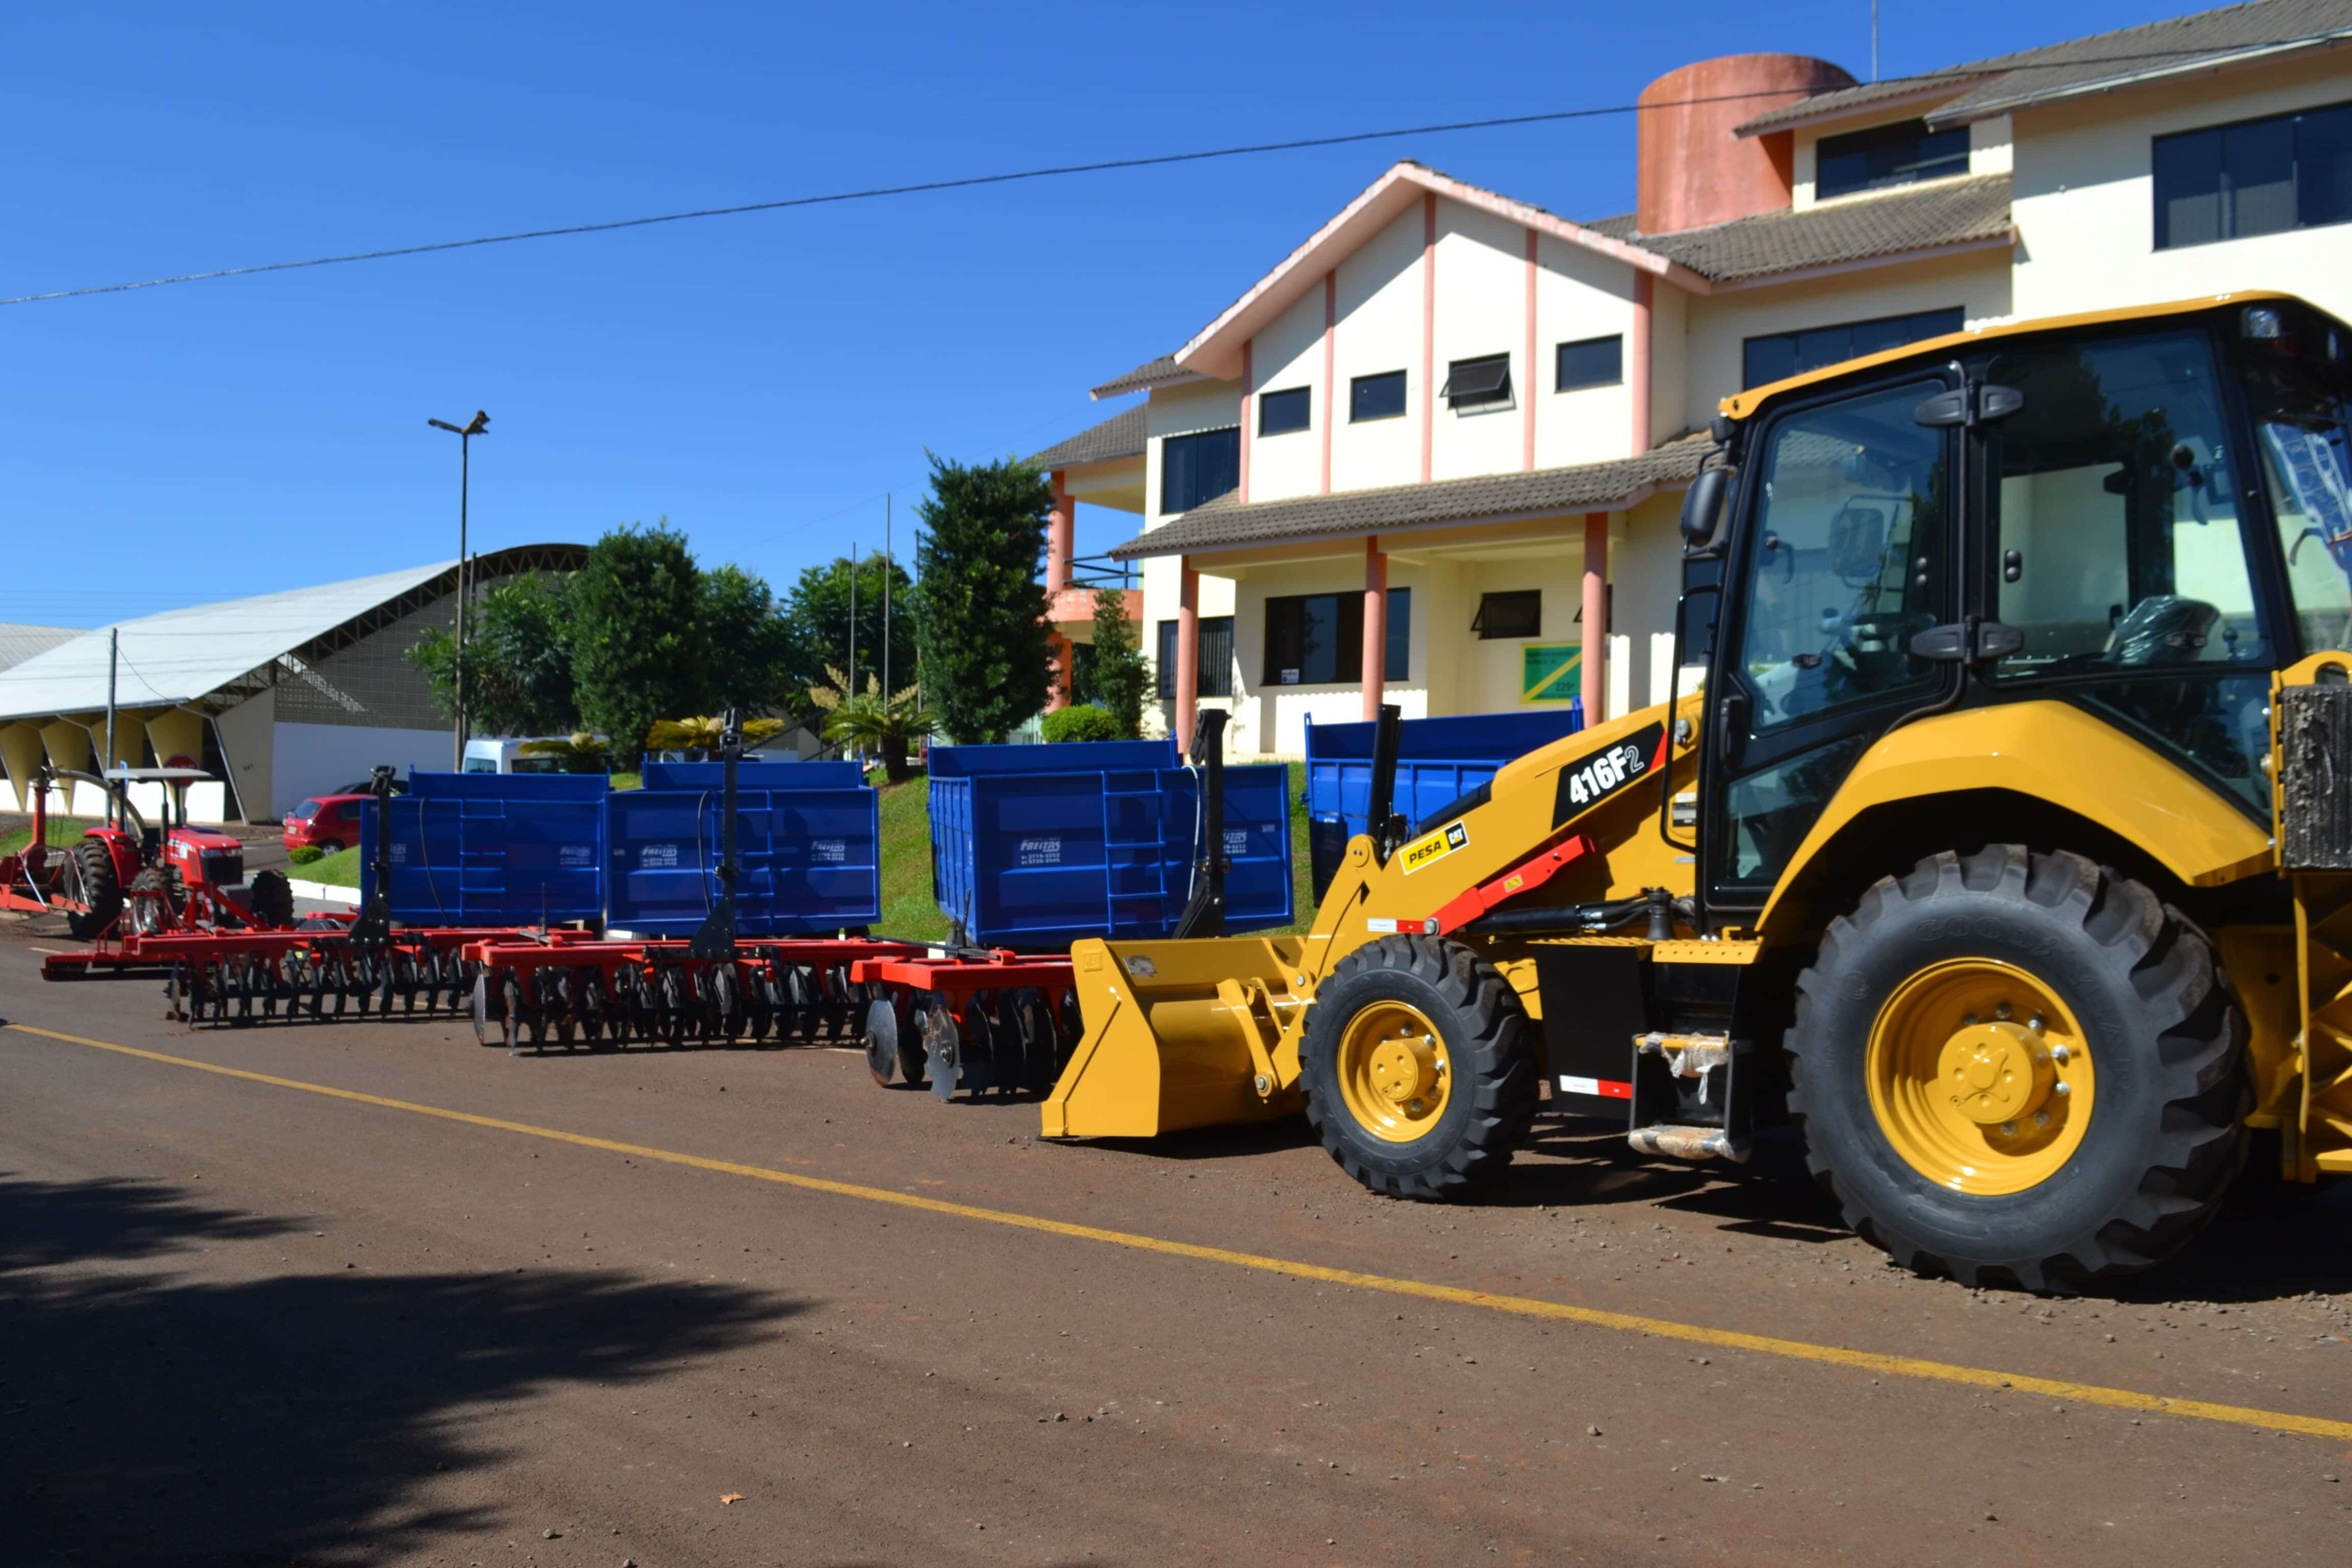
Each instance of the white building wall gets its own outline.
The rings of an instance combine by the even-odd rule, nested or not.
[[[1520,385],[1536,405],[1536,466],[1544,468],[1618,458],[1631,454],[1632,405],[1628,383],[1561,393],[1555,390],[1558,346],[1563,342],[1615,335],[1622,340],[1623,369],[1630,376],[1634,272],[1630,266],[1550,236],[1539,236],[1538,254],[1536,362]]]
[[[1304,387],[1309,391],[1310,423],[1307,428],[1269,437],[1257,436],[1255,405],[1252,404],[1251,428],[1246,437],[1250,449],[1248,501],[1256,502],[1316,494],[1321,484],[1321,432],[1328,415],[1321,388],[1325,307],[1323,288],[1318,280],[1252,341],[1252,394]]]
[[[1430,373],[1434,391],[1442,393],[1450,362],[1507,353],[1510,359],[1514,397],[1507,402],[1458,411],[1449,409],[1442,396],[1433,397],[1433,440],[1431,476],[1437,480],[1517,471],[1523,467],[1524,432],[1520,407],[1532,392],[1531,368],[1525,362],[1525,229],[1493,215],[1452,202],[1439,202],[1433,366]]]
[[[2121,93],[2028,110],[2017,116],[2013,210],[2022,239],[2016,269],[2015,310],[2024,316],[2153,303],[2246,289],[2290,290],[2340,316],[2352,317],[2352,226],[2319,227],[2159,251],[2154,249],[2153,138],[2163,134],[2352,100],[2352,62],[2332,53],[2308,60],[2269,62],[2259,69],[2193,77]]]
[[[1239,383],[1201,382],[1151,392],[1147,407],[1146,528],[1156,526],[1160,520],[1162,440],[1165,437],[1238,426],[1241,395]]]
[[[1958,305],[1969,325],[2006,318],[2011,311],[2010,250],[1991,248],[1889,268],[1837,274],[1809,282],[1769,289],[1728,290],[1689,300],[1686,357],[1689,377],[1681,425],[1703,428],[1714,417],[1719,399],[1741,389],[1744,343],[1748,337]]]
[[[1333,458],[1333,489],[1346,490],[1410,483],[1419,480],[1421,371],[1423,209],[1416,204],[1340,263],[1337,269],[1338,329],[1335,336]],[[1406,412],[1402,416],[1358,424],[1349,421],[1351,378],[1401,370],[1406,373]]]
[[[308,796],[325,793],[366,777],[379,763],[393,765],[404,776],[415,767],[432,772],[447,769],[453,739],[448,730],[384,729],[279,721],[273,723],[270,815],[281,816]]]

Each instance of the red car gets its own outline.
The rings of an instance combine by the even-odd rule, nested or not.
[[[362,805],[371,797],[362,794],[338,794],[303,800],[284,820],[282,841],[289,850],[298,847],[315,847],[329,855],[359,842]]]

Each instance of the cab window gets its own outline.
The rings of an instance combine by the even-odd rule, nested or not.
[[[1760,732],[1867,700],[1930,683],[1937,667],[1910,655],[1910,640],[1939,619],[1948,480],[1947,439],[1943,431],[1916,423],[1919,403],[1943,390],[1943,383],[1922,380],[1795,415],[1774,426],[1761,460],[1761,501],[1747,563],[1739,668],[1758,703],[1752,727]]]
[[[2347,380],[2340,368],[2279,356],[2250,357],[2241,372],[2273,509],[2304,653],[2352,648],[2352,442],[2347,442]]]

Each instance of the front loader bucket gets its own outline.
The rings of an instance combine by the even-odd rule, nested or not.
[[[1147,1137],[1182,1129],[1262,1121],[1298,1111],[1300,1097],[1264,1065],[1294,1004],[1293,977],[1300,973],[1301,938],[1277,937],[1125,942],[1081,941],[1072,948],[1073,977],[1084,1020],[1084,1036],[1041,1110],[1046,1137]],[[1258,1090],[1261,1077],[1270,1079],[1268,1094]]]

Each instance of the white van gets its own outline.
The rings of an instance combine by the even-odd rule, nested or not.
[[[551,773],[562,771],[562,759],[549,755],[524,755],[520,748],[534,739],[565,741],[567,736],[469,739],[466,744],[462,772],[468,773]]]

